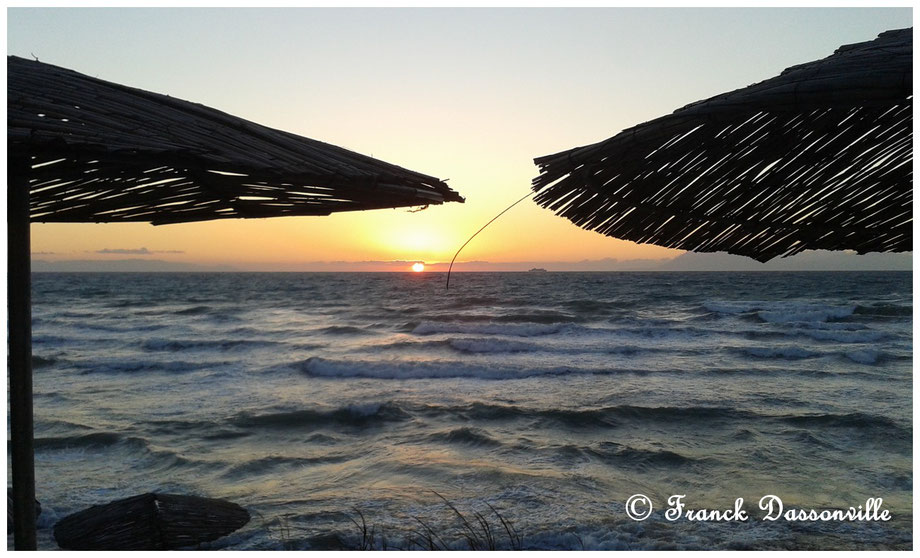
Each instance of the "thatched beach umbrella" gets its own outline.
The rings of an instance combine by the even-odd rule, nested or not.
[[[35,548],[34,474],[32,412],[29,222],[148,222],[162,224],[233,218],[327,215],[333,212],[439,204],[464,199],[440,180],[328,144],[268,128],[201,105],[92,78],[67,69],[15,57],[8,57],[8,280],[10,371],[10,409],[15,532],[16,548]]]
[[[723,251],[751,257],[762,262],[808,250],[853,250],[859,253],[908,251],[912,249],[912,28],[884,32],[875,41],[843,46],[825,59],[788,68],[778,77],[683,107],[671,114],[634,127],[602,142],[534,159],[542,174],[533,180],[536,202],[586,229],[622,239],[699,252]]]

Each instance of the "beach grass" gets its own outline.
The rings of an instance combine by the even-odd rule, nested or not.
[[[430,522],[413,514],[414,524],[396,529],[389,539],[383,531],[368,523],[364,514],[358,508],[354,509],[356,517],[348,516],[358,531],[357,541],[351,544],[349,549],[356,550],[515,550],[523,550],[523,537],[515,528],[512,522],[490,504],[486,503],[491,513],[475,511],[464,514],[452,503],[439,493],[431,491],[442,500],[455,519],[453,531],[433,528]],[[399,541],[395,546],[392,541]]]

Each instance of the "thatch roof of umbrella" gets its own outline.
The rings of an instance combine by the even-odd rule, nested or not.
[[[825,59],[788,68],[780,76],[683,107],[672,114],[632,127],[605,141],[534,159],[542,174],[533,180],[536,202],[586,229],[630,241],[701,252],[725,251],[765,261],[811,249],[853,250],[859,253],[911,251],[912,245],[912,28],[884,32],[875,41],[843,46]]]
[[[21,153],[33,157],[31,173],[31,220],[45,222],[91,222],[142,221],[157,224],[218,219],[328,214],[332,212],[434,204],[464,200],[439,179],[393,165],[339,147],[256,124],[198,104],[93,78],[70,70],[16,57],[8,57],[8,147],[11,158]]]
[[[31,363],[30,254],[29,222],[148,222],[159,224],[222,219],[330,214],[334,212],[437,204],[464,200],[441,180],[327,144],[262,126],[201,105],[93,78],[64,68],[11,56],[8,60],[8,293],[9,313],[10,419],[16,549],[35,548],[34,474]]]

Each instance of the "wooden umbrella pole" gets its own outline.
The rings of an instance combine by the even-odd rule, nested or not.
[[[9,354],[9,414],[10,418],[14,540],[15,550],[36,550],[36,514],[33,433],[33,415],[31,341],[31,285],[30,252],[29,159],[10,157],[8,161],[8,332]]]

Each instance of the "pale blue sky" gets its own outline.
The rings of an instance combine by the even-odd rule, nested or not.
[[[884,30],[912,26],[912,9],[621,9],[139,9],[10,9],[8,13],[8,53],[66,67],[97,77],[202,103],[250,120],[342,146],[445,179],[469,200],[465,205],[453,204],[412,215],[414,234],[441,238],[441,246],[401,255],[406,259],[446,259],[479,226],[526,192],[536,173],[532,158],[604,139],[623,129],[670,112],[694,101],[772,77],[788,66],[828,56],[841,44],[871,40]],[[512,211],[492,228],[465,251],[466,258],[498,261],[575,260],[586,258],[635,257],[639,252],[624,243],[585,231],[530,203]],[[86,246],[85,250],[138,247],[196,252],[159,228],[125,228],[135,246]],[[306,235],[354,226],[358,217],[335,217],[300,224]],[[410,222],[405,213],[362,214],[361,220],[386,231]],[[33,251],[57,251],[53,237],[72,233],[48,226],[34,231]],[[300,249],[304,260],[329,259],[305,243]],[[222,225],[181,225],[205,237]],[[363,252],[354,258],[395,259],[397,254]],[[678,252],[647,251],[657,257]]]

